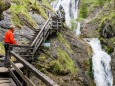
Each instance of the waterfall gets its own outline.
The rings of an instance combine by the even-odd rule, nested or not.
[[[97,86],[112,86],[113,84],[113,80],[111,70],[111,66],[110,65],[111,59],[110,55],[109,55],[103,50],[102,50],[100,42],[98,39],[99,38],[92,38],[88,39],[84,39],[88,41],[88,42],[91,46],[93,50],[93,55],[92,60],[93,64],[94,78],[96,85]]]
[[[76,34],[79,35],[81,34],[80,27],[80,23],[78,21],[77,25]]]
[[[51,3],[51,4],[55,11],[57,11],[59,9],[60,5],[62,6],[65,12],[65,17],[66,23],[70,28],[71,26],[71,20],[74,20],[78,18],[78,8],[79,0],[55,0],[55,1]],[[80,23],[79,22],[75,22],[75,23],[77,27],[76,32],[78,36],[80,33]]]
[[[113,84],[113,79],[111,70],[111,66],[110,65],[111,59],[110,55],[109,55],[103,50],[102,50],[100,42],[98,39],[98,38],[90,38],[85,39],[91,46],[93,50],[93,58],[92,56],[93,69],[92,67],[94,74],[94,78],[96,85],[97,86],[112,86]],[[71,27],[71,25],[70,21],[76,19],[78,16],[78,6],[79,0],[57,0],[55,1],[51,4],[55,11],[57,11],[58,10],[60,5],[63,7],[66,14],[65,16],[67,25]],[[77,27],[76,32],[77,35],[80,35],[81,34],[80,29],[80,23],[78,22],[76,22]]]

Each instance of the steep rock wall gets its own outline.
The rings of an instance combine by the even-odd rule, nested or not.
[[[113,58],[115,58],[114,54],[115,54],[114,52],[115,48],[115,9],[114,0],[108,0],[108,2],[102,3],[104,4],[100,6],[96,6],[93,8],[95,12],[94,12],[90,10],[89,15],[90,16],[86,16],[88,17],[84,20],[82,21],[86,24],[83,25],[82,34],[82,36],[86,38],[87,37],[91,38],[94,37],[99,38],[101,41],[101,43],[103,47],[108,53],[112,55],[112,63],[111,61],[112,68],[114,79],[113,79],[115,83],[115,72],[114,74],[115,70],[114,72],[115,66],[114,68],[115,62],[114,63],[115,59]],[[92,16],[92,13],[94,13],[96,14]],[[94,5],[93,3],[92,5]]]

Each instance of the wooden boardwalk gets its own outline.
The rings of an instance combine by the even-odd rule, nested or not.
[[[13,78],[0,78],[0,86],[17,86],[13,80],[11,79]]]
[[[12,80],[12,78],[8,74],[9,73],[9,69],[5,67],[0,67],[0,86],[18,86],[15,84],[14,80]],[[24,67],[23,64],[19,63],[14,64],[17,66],[17,68],[23,68]],[[15,71],[15,69],[13,67],[11,68],[12,71]],[[7,75],[8,75],[8,76]],[[4,77],[5,76],[5,77]]]

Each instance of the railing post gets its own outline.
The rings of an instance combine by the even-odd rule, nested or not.
[[[24,67],[23,70],[23,74],[29,78],[30,76],[29,71],[27,67]],[[28,86],[28,84],[26,82],[22,81],[23,85],[24,86]]]

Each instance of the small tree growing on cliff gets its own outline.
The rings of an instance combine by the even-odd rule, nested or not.
[[[80,17],[85,18],[86,18],[88,14],[88,10],[87,6],[84,1],[83,1],[82,5],[80,9]]]

